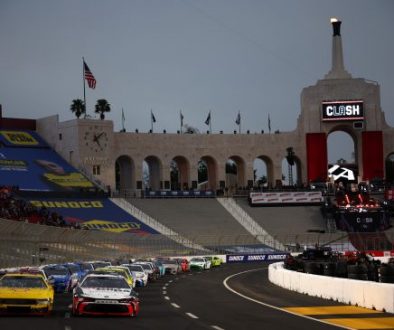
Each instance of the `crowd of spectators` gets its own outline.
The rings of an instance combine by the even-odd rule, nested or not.
[[[15,197],[18,191],[18,187],[0,186],[0,218],[37,224],[61,227],[68,227],[76,229],[81,229],[80,223],[74,223],[70,224],[65,221],[62,216],[56,212],[51,212],[45,207],[38,208],[26,200]]]

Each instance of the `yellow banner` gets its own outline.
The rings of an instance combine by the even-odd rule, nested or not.
[[[80,173],[74,172],[68,174],[62,175],[58,175],[50,173],[45,173],[44,176],[47,180],[59,186],[64,187],[73,187],[90,188],[95,186]]]
[[[141,228],[141,224],[140,224],[133,222],[112,222],[103,220],[99,220],[95,219],[83,223],[81,227],[94,230],[100,230],[118,233],[124,232],[130,230],[138,230]]]
[[[30,134],[26,132],[16,131],[0,131],[0,135],[1,133],[5,138],[8,141],[12,144],[16,145],[20,145],[31,146],[39,145],[39,142]]]

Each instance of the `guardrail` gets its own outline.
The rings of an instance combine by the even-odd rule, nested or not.
[[[269,265],[269,279],[272,283],[289,290],[339,302],[392,313],[394,312],[394,288],[393,284],[382,283],[332,277],[326,276],[307,274],[285,269],[282,262]]]

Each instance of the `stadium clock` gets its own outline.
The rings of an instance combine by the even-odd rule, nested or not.
[[[84,141],[85,145],[86,146],[92,151],[97,152],[101,152],[105,150],[107,148],[108,144],[108,137],[106,132],[101,129],[97,126],[91,126],[85,133],[84,137]]]

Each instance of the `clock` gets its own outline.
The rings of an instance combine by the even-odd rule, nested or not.
[[[92,151],[97,153],[106,150],[108,146],[108,137],[107,133],[97,126],[90,126],[88,130],[85,133],[84,138],[84,142],[85,146],[89,148]]]

